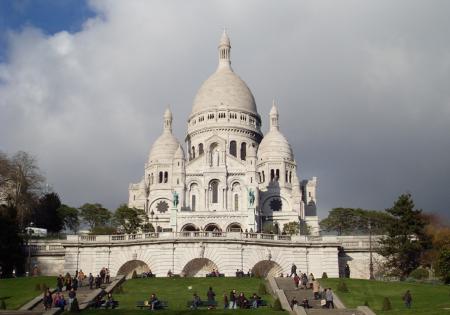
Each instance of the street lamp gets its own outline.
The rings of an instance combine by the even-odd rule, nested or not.
[[[370,280],[374,280],[375,279],[374,276],[373,263],[372,244],[372,229],[371,222],[370,218],[368,222],[369,238],[369,278]]]
[[[32,226],[33,228],[34,223],[32,222],[31,221],[29,227],[26,232],[27,236],[28,255],[28,276],[31,276],[31,247],[30,243],[31,237],[33,233]]]

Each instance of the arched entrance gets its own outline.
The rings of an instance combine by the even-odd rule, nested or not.
[[[195,258],[188,262],[185,266],[182,271],[182,274],[186,276],[187,277],[200,277],[204,276],[209,273],[212,272],[213,269],[218,270],[218,268],[216,264],[210,260],[206,258]]]
[[[196,226],[194,224],[188,223],[189,224],[185,224],[181,229],[181,231],[185,232],[190,231],[196,231],[198,230]]]
[[[136,274],[143,274],[141,273],[150,271],[149,265],[140,260],[131,260],[122,265],[119,269],[117,273],[117,275],[125,275],[126,279],[130,279],[131,278],[134,271],[136,271]]]
[[[220,227],[216,224],[214,223],[210,223],[205,226],[204,230],[210,232],[219,232],[221,231]]]
[[[255,275],[253,276],[265,278],[268,276],[272,276],[275,277],[279,276],[280,273],[282,273],[282,269],[280,265],[277,263],[273,261],[268,260],[264,260],[255,264],[253,268],[252,269],[252,273]]]
[[[238,223],[231,223],[227,228],[227,232],[242,232],[242,228],[240,224]]]

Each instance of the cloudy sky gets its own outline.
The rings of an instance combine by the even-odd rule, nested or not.
[[[67,204],[78,206],[86,202],[99,202],[112,209],[127,201],[128,183],[140,181],[150,147],[162,130],[162,114],[169,103],[173,111],[176,137],[183,141],[193,99],[201,83],[215,70],[217,62],[216,50],[222,29],[226,27],[231,38],[233,68],[247,83],[255,96],[265,132],[268,124],[267,116],[273,97],[278,101],[282,131],[292,143],[301,178],[315,176],[319,177],[318,204],[322,218],[330,208],[341,206],[380,209],[389,208],[399,194],[410,191],[418,207],[450,216],[450,34],[450,1],[382,1],[239,1],[80,1],[76,0],[16,1],[0,1],[0,150],[11,154],[21,149],[35,155],[49,183]]]

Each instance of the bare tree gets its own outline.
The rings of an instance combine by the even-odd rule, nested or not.
[[[28,222],[33,208],[40,193],[44,179],[40,171],[35,158],[26,152],[20,151],[10,158],[9,160],[5,154],[0,154],[0,191],[6,200],[9,206],[15,208],[16,211],[17,221],[20,227],[24,227]]]

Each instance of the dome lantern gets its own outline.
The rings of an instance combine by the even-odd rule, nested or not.
[[[224,30],[220,40],[218,48],[219,54],[219,62],[218,69],[226,68],[230,69],[231,67],[230,52],[231,49],[230,40],[226,32],[226,30]]]

